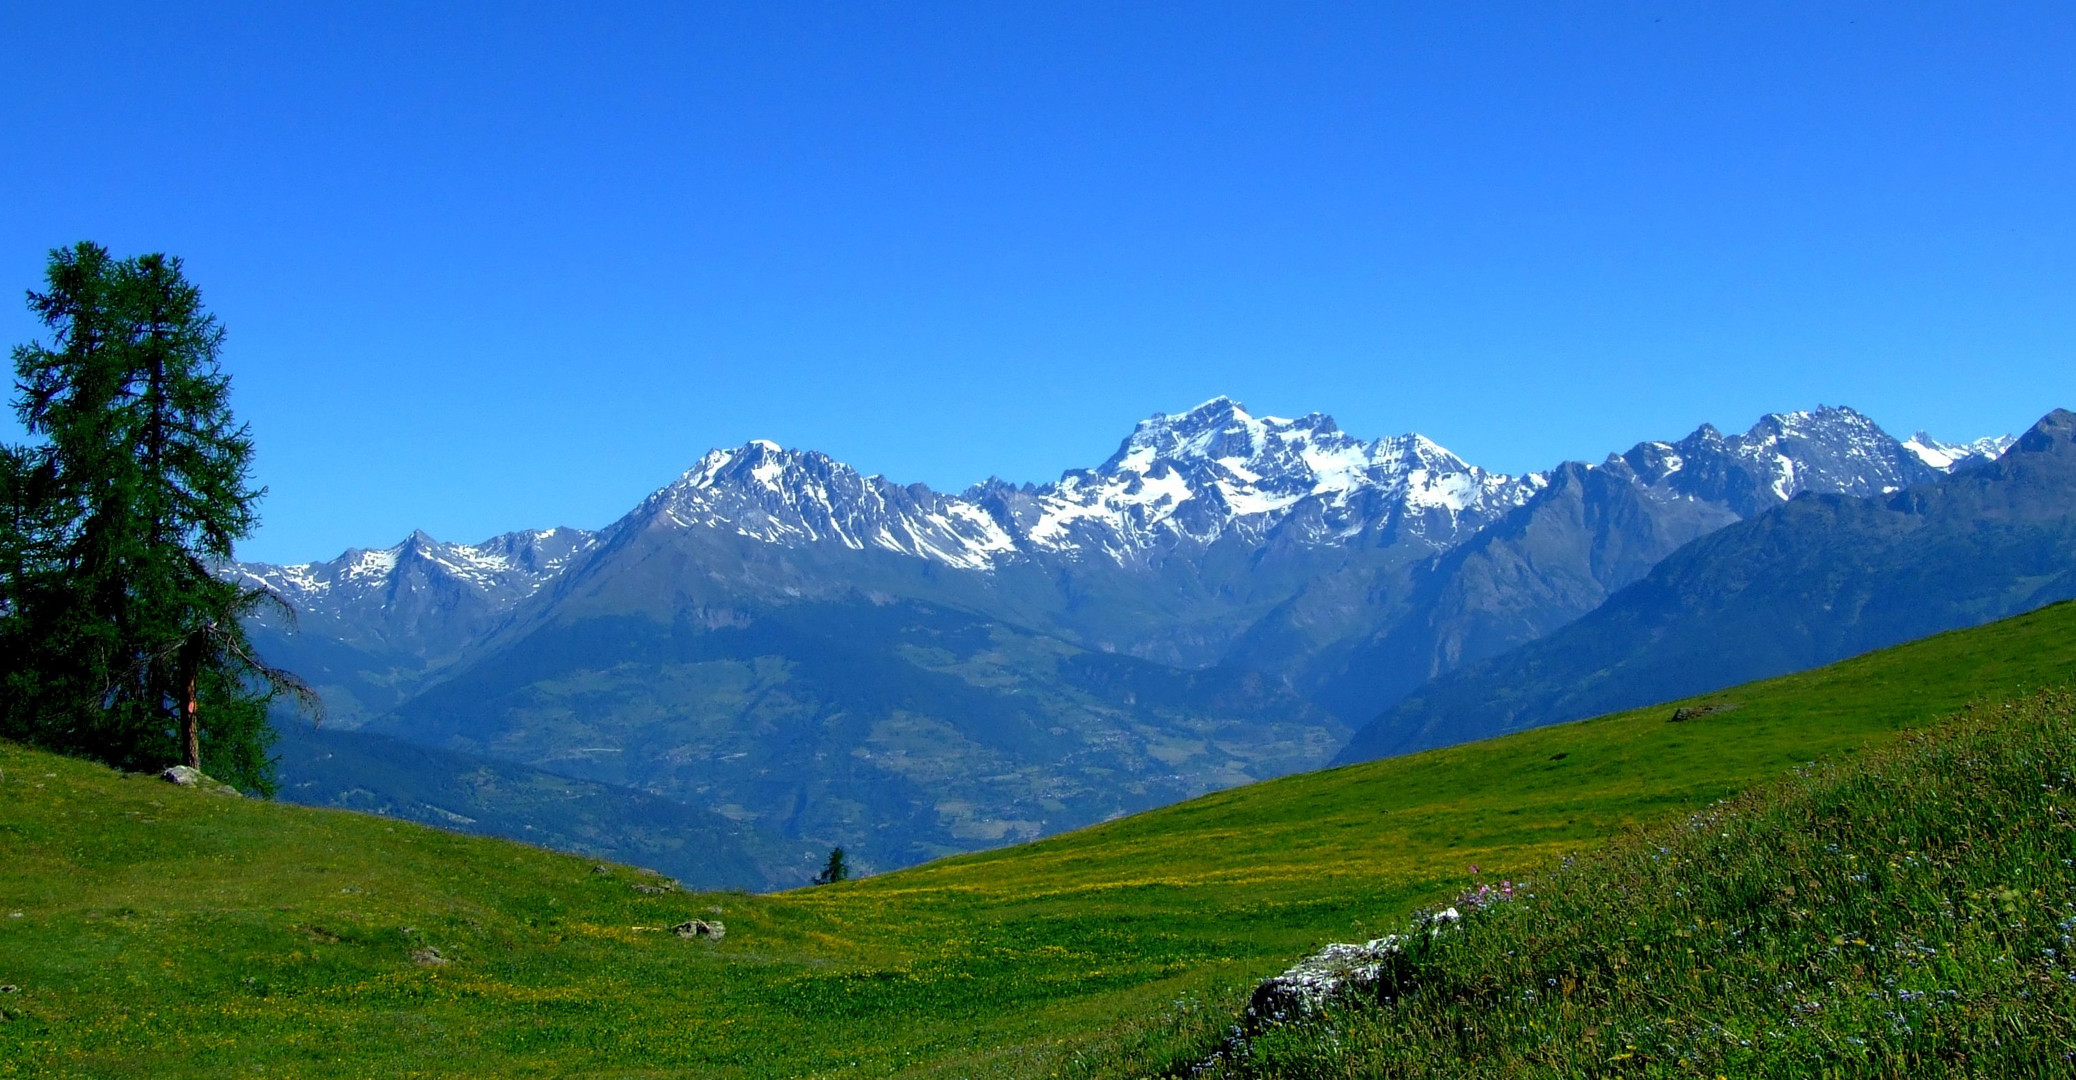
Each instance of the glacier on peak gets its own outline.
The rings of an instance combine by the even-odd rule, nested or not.
[[[474,545],[442,542],[419,529],[397,544],[381,549],[350,549],[333,560],[283,566],[260,563],[240,563],[234,577],[248,584],[265,585],[301,609],[327,611],[351,600],[372,598],[385,605],[400,576],[413,571],[436,570],[443,580],[456,582],[497,604],[513,602],[540,589],[597,542],[597,534],[567,527],[506,533]]]
[[[901,486],[876,475],[868,476],[819,452],[786,449],[758,439],[738,448],[711,451],[677,480],[649,497],[631,518],[659,522],[678,528],[715,528],[760,541],[779,544],[837,543],[854,550],[877,548],[933,560],[964,569],[986,569],[995,553],[1012,549],[1012,540],[987,513],[956,496],[941,495],[920,484]]]
[[[1766,414],[1742,434],[1727,435],[1706,422],[1680,441],[1643,443],[1624,454],[1610,455],[1606,463],[1623,462],[1648,485],[1686,492],[1731,492],[1737,485],[1725,483],[1736,472],[1759,480],[1775,500],[1788,500],[1806,491],[1861,496],[1880,494],[1934,478],[1953,467],[1893,438],[1866,416],[1846,407],[1820,406],[1812,410]],[[1737,505],[1740,516],[1760,511],[1763,505]]]
[[[1934,439],[1926,432],[1919,430],[1901,444],[1931,468],[1942,471],[1950,471],[1963,465],[1997,459],[2017,441],[2015,437],[2007,435],[1988,437],[1961,444],[1944,443]]]
[[[1016,519],[1028,544],[1050,550],[1094,549],[1118,559],[1172,542],[1211,543],[1232,531],[1259,541],[1310,500],[1336,522],[1300,542],[1329,542],[1361,532],[1351,507],[1372,493],[1401,513],[1438,514],[1447,521],[1434,526],[1453,533],[1461,516],[1483,517],[1517,504],[1536,486],[1528,479],[1485,473],[1419,434],[1364,441],[1343,433],[1331,417],[1316,412],[1296,419],[1253,415],[1231,398],[1217,397],[1181,414],[1158,414],[1140,422],[1110,458],[1094,469],[1068,471],[1059,481],[1026,492],[1030,506]]]

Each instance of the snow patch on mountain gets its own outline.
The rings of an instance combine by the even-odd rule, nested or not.
[[[2005,435],[1980,439],[1969,443],[1955,444],[1944,443],[1934,439],[1925,432],[1919,431],[1901,445],[1931,468],[1943,472],[1949,472],[1964,465],[1998,458],[2016,442],[2015,436]]]
[[[1136,553],[1177,544],[1209,544],[1231,533],[1258,542],[1310,503],[1335,523],[1333,528],[1296,537],[1300,543],[1332,543],[1360,533],[1369,515],[1410,515],[1439,542],[1520,503],[1539,486],[1538,479],[1486,473],[1418,434],[1363,441],[1341,432],[1330,417],[1316,413],[1294,419],[1252,415],[1241,404],[1220,396],[1181,414],[1158,414],[1140,423],[1111,458],[1093,470],[1072,470],[1055,483],[1016,492],[1021,498],[997,500],[996,515],[1028,547],[1063,555],[1095,553],[1126,562]]]
[[[596,546],[597,535],[583,530],[558,528],[507,533],[474,545],[441,542],[420,531],[396,545],[382,549],[350,549],[334,560],[284,566],[259,563],[237,564],[235,577],[246,584],[269,587],[303,613],[334,614],[347,606],[366,603],[388,606],[400,577],[417,576],[459,586],[500,607],[511,607],[557,578],[576,559]]]
[[[721,529],[764,542],[791,545],[831,542],[856,550],[877,548],[933,560],[964,569],[987,569],[996,554],[1014,550],[1014,541],[988,513],[956,497],[941,495],[920,484],[901,486],[878,476],[865,476],[819,452],[790,450],[762,440],[738,448],[711,451],[676,481],[646,499],[635,518],[667,521],[676,527]]]
[[[1623,460],[1648,486],[1713,498],[1736,487],[1722,483],[1728,473],[1737,472],[1754,478],[1778,500],[1786,501],[1804,492],[1866,496],[1894,491],[1949,471],[1965,454],[1928,455],[1929,442],[1917,449],[1888,435],[1873,420],[1849,408],[1821,406],[1817,409],[1765,415],[1744,434],[1727,436],[1708,423],[1677,443],[1645,443],[1608,461]],[[1999,441],[1987,438],[1969,446],[1990,447]],[[1743,506],[1739,513],[1755,513],[1764,507]]]

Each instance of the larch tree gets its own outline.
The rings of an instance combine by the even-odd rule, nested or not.
[[[217,363],[224,333],[175,258],[154,254],[119,260],[97,245],[85,243],[51,253],[46,291],[30,294],[30,304],[53,338],[14,349],[18,417],[36,443],[7,449],[0,466],[0,646],[8,663],[6,700],[0,703],[0,733],[135,770],[181,761],[252,791],[272,792],[268,703],[285,692],[314,707],[315,698],[299,680],[258,660],[244,634],[243,619],[274,597],[224,578],[236,542],[254,529],[260,490],[250,485],[251,437],[229,408],[230,382]]]
[[[840,846],[835,846],[829,853],[823,869],[813,878],[813,884],[818,885],[835,884],[849,879],[850,871],[845,850]]]

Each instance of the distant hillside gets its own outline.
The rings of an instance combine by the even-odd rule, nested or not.
[[[1349,730],[1284,688],[1234,672],[1185,672],[1126,656],[1094,652],[952,609],[914,602],[791,604],[745,612],[742,625],[712,626],[616,614],[549,622],[367,726],[369,730],[694,801],[776,836],[844,845],[862,869],[882,870],[1152,808],[1219,788],[1312,767],[1330,755]],[[804,884],[812,869],[802,868],[786,884]]]
[[[362,811],[476,835],[500,836],[541,846],[656,869],[695,888],[761,890],[798,885],[814,871],[824,853],[797,844],[789,848],[721,815],[637,790],[567,777],[516,764],[445,751],[357,731],[312,730],[306,723],[286,722],[277,746],[283,799],[300,804]]]
[[[1590,614],[1543,639],[1436,679],[1359,731],[1337,760],[1354,761],[1458,742],[1672,698],[1816,665],[1950,628],[1978,624],[2076,595],[2076,414],[2058,410],[2042,420],[1998,460],[1880,497],[1810,495],[1694,542]]]
[[[1329,940],[1359,940],[1402,925],[1409,910],[1454,896],[1477,863],[1488,878],[1537,873],[1634,825],[1684,815],[1811,760],[1851,758],[1973,701],[1992,702],[2076,677],[2076,603],[1712,696],[1423,754],[1253,784],[1065,835],[836,886],[774,895],[686,894],[631,868],[376,817],[220,796],[0,743],[0,987],[0,1077],[293,1075],[299,1077],[565,1075],[1075,1077],[1164,1074],[1198,1059],[1222,1038],[1254,983]],[[1669,723],[1674,705],[1717,708]]]

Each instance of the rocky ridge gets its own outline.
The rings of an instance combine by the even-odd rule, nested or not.
[[[788,449],[764,440],[710,452],[677,479],[647,498],[626,520],[664,518],[677,528],[720,530],[781,547],[832,544],[855,550],[876,549],[974,571],[1043,558],[1102,559],[1126,566],[1149,555],[1235,538],[1257,548],[1278,539],[1311,547],[1352,544],[1394,519],[1439,551],[1526,503],[1550,484],[1551,472],[1512,476],[1485,471],[1417,433],[1364,441],[1345,434],[1329,416],[1257,417],[1223,396],[1179,414],[1160,414],[1141,422],[1107,461],[1040,486],[990,480],[956,495],[867,475],[820,452]],[[2001,453],[2010,436],[1949,445],[1921,433],[1898,442],[1853,409],[1822,408],[1766,416],[1744,434],[1726,436],[1709,424],[1678,442],[1648,442],[1609,457],[1602,467],[1627,468],[1643,486],[1678,496],[1727,497],[1728,475],[1757,476],[1776,501],[1806,491],[1862,495],[1890,491]],[[243,577],[276,590],[302,610],[320,612],[394,602],[398,593],[434,581],[458,585],[494,607],[508,608],[540,591],[599,545],[602,532],[563,528],[508,533],[476,544],[445,543],[420,532],[387,549],[352,549],[331,560],[293,565],[239,563]],[[1742,517],[1763,508],[1741,494],[1732,509]]]

